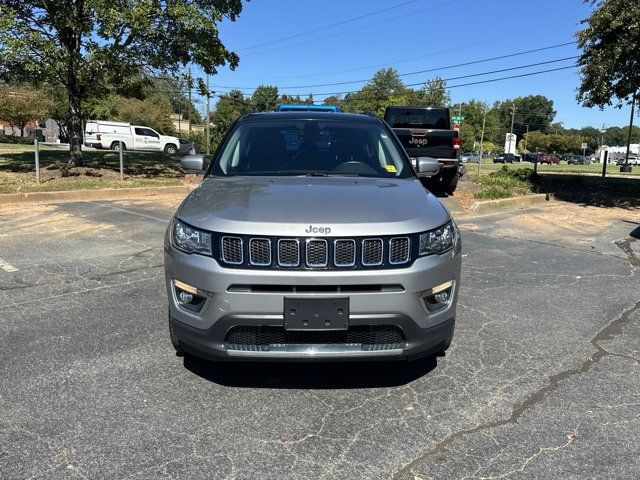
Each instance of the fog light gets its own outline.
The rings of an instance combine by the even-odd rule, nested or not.
[[[454,283],[453,281],[449,281],[432,288],[419,294],[428,310],[431,311],[435,311],[445,307],[450,303]]]
[[[178,295],[178,299],[179,303],[184,304],[192,302],[193,298],[192,294],[185,291],[181,291]]]
[[[209,294],[183,282],[177,280],[173,280],[175,295],[178,305],[182,308],[194,313],[197,313],[201,311],[208,297],[213,295]]]

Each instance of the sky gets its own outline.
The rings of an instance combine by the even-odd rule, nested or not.
[[[224,66],[211,80],[212,89],[220,94],[236,86],[247,93],[260,84],[277,85],[283,93],[306,96],[312,91],[316,100],[322,100],[329,93],[357,90],[380,68],[392,67],[401,74],[405,84],[424,82],[437,75],[449,80],[448,86],[569,66],[576,60],[566,58],[580,54],[575,44],[454,68],[440,69],[444,67],[572,42],[581,20],[587,17],[592,7],[581,0],[326,0],[321,2],[304,0],[254,0],[245,4],[242,14],[235,22],[223,21],[220,25],[220,37],[225,45],[240,56],[240,63],[235,72]],[[582,108],[575,99],[580,80],[578,68],[571,68],[542,74],[450,89],[452,103],[477,99],[488,102],[521,96],[541,94],[551,98],[558,113],[556,119],[570,129],[586,126],[622,126],[628,124],[629,109],[607,108],[603,110]],[[542,62],[553,62],[530,67],[457,80],[453,78]],[[351,81],[343,85],[306,86]],[[411,74],[422,70],[435,70],[427,73]]]

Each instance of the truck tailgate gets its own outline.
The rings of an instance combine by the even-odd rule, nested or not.
[[[430,130],[411,128],[393,128],[394,132],[411,157],[416,157],[425,156],[437,158],[445,158],[456,159],[457,153],[453,146],[453,138],[457,138],[458,132],[450,130]]]

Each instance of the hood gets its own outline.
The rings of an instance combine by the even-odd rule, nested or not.
[[[389,179],[340,177],[208,177],[185,199],[178,212],[178,217],[192,226],[220,233],[279,236],[354,236],[411,234],[435,228],[445,223],[450,218],[449,213],[436,197],[426,191],[417,179]]]

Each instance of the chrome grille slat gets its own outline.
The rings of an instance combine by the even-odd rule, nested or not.
[[[300,264],[300,242],[296,239],[278,239],[278,265],[284,267],[298,267]]]
[[[410,241],[409,237],[396,237],[389,240],[389,263],[393,265],[403,264],[408,262],[410,258]]]
[[[371,238],[363,240],[362,245],[362,264],[365,266],[375,266],[383,264],[383,240],[379,238]]]
[[[267,266],[271,265],[271,241],[266,238],[252,238],[249,242],[249,261],[251,265],[258,266]]]
[[[317,268],[322,268],[328,266],[328,242],[324,239],[311,239],[306,242],[306,263],[308,267]]]
[[[334,241],[334,265],[338,267],[350,267],[355,265],[356,259],[356,242],[352,239],[339,239]]]
[[[221,239],[221,254],[223,262],[234,265],[241,265],[244,261],[242,237],[224,236]]]

